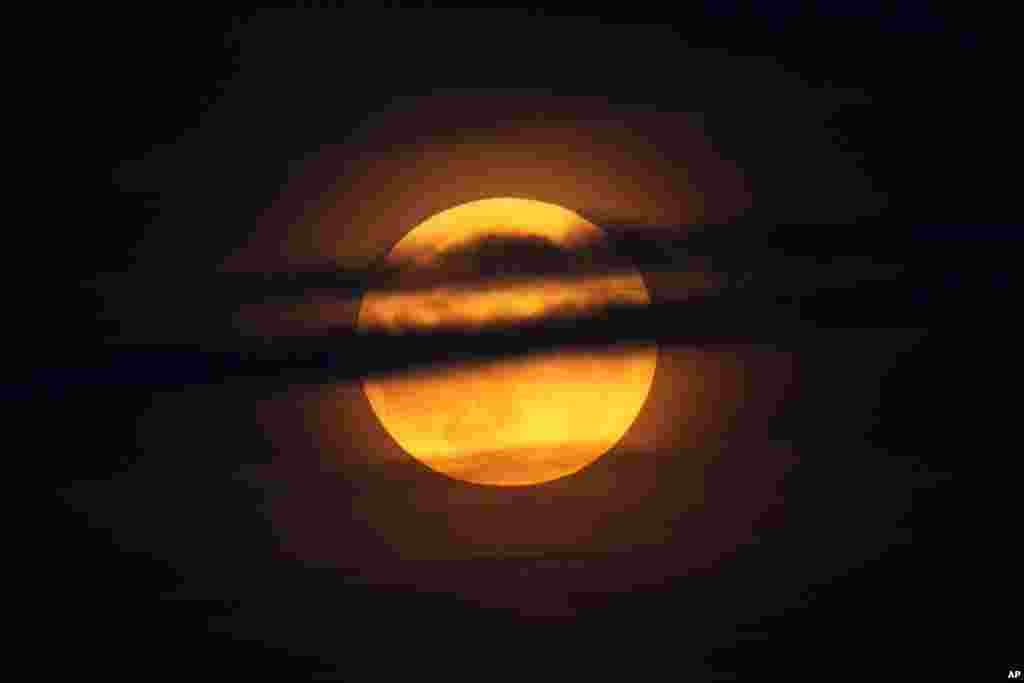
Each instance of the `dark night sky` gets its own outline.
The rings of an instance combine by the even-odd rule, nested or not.
[[[66,245],[84,284],[98,273],[129,272],[116,291],[83,289],[70,323],[85,334],[70,360],[55,350],[34,388],[66,425],[49,437],[54,451],[72,454],[59,486],[68,524],[62,555],[63,587],[52,593],[58,641],[68,644],[81,671],[174,669],[183,673],[304,679],[405,662],[421,671],[526,665],[550,653],[569,671],[617,663],[639,678],[655,665],[705,678],[850,668],[886,675],[927,662],[938,667],[968,627],[950,615],[974,593],[964,582],[974,551],[952,492],[963,457],[986,454],[989,442],[967,426],[981,414],[1003,351],[994,343],[967,353],[973,334],[1005,315],[997,285],[1005,283],[1013,232],[1009,177],[999,171],[1004,154],[1002,46],[975,17],[941,15],[913,2],[894,12],[811,17],[774,2],[771,11],[670,18],[644,26],[623,17],[556,17],[540,12],[416,12],[372,17],[338,12],[262,12],[246,18],[138,13],[93,33],[86,54],[87,102],[77,121],[93,157],[109,161],[114,193],[96,230],[80,230]],[[750,229],[777,224],[820,227],[818,252],[857,234],[859,250],[903,263],[919,281],[912,300],[928,302],[902,323],[900,304],[855,292],[842,301],[860,326],[790,342],[801,366],[799,390],[771,428],[804,455],[786,477],[786,524],[766,530],[733,561],[697,576],[669,576],[643,589],[585,596],[573,621],[482,609],[448,594],[374,585],[280,557],[267,524],[267,500],[237,474],[274,449],[240,405],[269,386],[240,379],[209,387],[192,357],[131,356],[103,344],[151,292],[133,290],[130,278],[159,275],[173,299],[174,281],[206,274],[249,234],[251,220],[325,143],[340,144],[375,115],[405,98],[438,92],[523,89],[567,95],[599,95],[636,110],[692,110],[721,155],[737,163],[756,190],[757,202],[735,222]],[[498,564],[424,567],[514,591],[558,591],[568,573],[512,558]],[[584,560],[580,573],[615,574],[619,563],[655,563],[674,549],[670,535],[665,548]],[[989,654],[975,660],[981,669],[1008,665],[1007,632],[993,627]],[[371,531],[352,523],[353,547],[377,548]],[[361,496],[374,484],[344,473],[342,490]],[[101,484],[125,470],[137,477],[135,489]],[[182,387],[149,386],[175,375]],[[623,523],[642,524],[643,509]]]

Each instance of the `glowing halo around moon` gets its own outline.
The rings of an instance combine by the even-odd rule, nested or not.
[[[363,391],[383,428],[406,453],[436,472],[470,483],[498,486],[526,486],[558,479],[582,470],[613,448],[633,424],[650,392],[657,361],[657,347],[652,345],[599,351],[543,354],[421,374],[363,380]],[[467,288],[444,283],[422,292],[368,292],[360,303],[358,328],[427,327],[452,323],[484,325],[497,320],[528,319],[563,310],[584,310],[615,302],[650,303],[640,272]],[[483,238],[539,238],[560,248],[608,241],[602,230],[572,211],[553,204],[518,198],[493,198],[462,204],[436,214],[414,228],[392,248],[385,260],[390,265],[409,269],[428,268],[456,250]]]

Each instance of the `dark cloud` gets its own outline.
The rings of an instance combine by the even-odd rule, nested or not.
[[[518,278],[580,276],[590,273],[631,268],[631,262],[615,251],[609,243],[599,240],[594,240],[571,246],[563,246],[541,235],[509,235],[495,231],[467,241],[434,256],[433,260],[423,264],[415,264],[410,259],[393,263],[386,269],[389,275],[410,286],[432,286],[449,284],[455,282],[484,282],[500,278]]]
[[[542,236],[509,236],[497,234],[488,234],[438,256],[437,265],[439,269],[457,274],[477,275],[487,277],[511,275],[564,272],[578,267],[573,253]]]

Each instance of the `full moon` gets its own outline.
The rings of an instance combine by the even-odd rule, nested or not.
[[[498,486],[534,485],[572,475],[599,459],[620,441],[637,417],[649,393],[656,368],[657,349],[653,344],[594,351],[555,352],[402,376],[364,379],[363,391],[383,428],[406,453],[438,473],[474,484]],[[582,272],[562,277],[499,278],[481,285],[482,278],[494,272],[515,273],[518,264],[502,262],[607,245],[606,233],[573,211],[550,203],[518,198],[494,198],[465,203],[438,213],[415,227],[390,250],[384,262],[395,272],[421,278],[427,284],[414,290],[374,291],[363,295],[356,324],[361,329],[429,328],[442,325],[484,326],[490,323],[529,320],[557,313],[590,311],[612,303],[648,304],[649,296],[640,273],[634,269],[607,274]],[[451,274],[479,276],[469,284]]]

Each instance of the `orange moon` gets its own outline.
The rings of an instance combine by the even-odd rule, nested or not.
[[[363,391],[383,428],[404,451],[434,471],[462,481],[491,486],[527,486],[567,477],[594,462],[620,441],[638,415],[650,391],[657,363],[657,347],[649,345],[598,351],[550,353],[412,375],[364,379]],[[584,311],[612,303],[648,304],[650,299],[639,271],[622,273],[471,286],[452,282],[410,292],[368,292],[361,300],[357,324],[360,329],[418,327],[452,324],[486,325],[490,322],[524,320],[564,311]],[[484,238],[539,239],[562,248],[608,241],[603,231],[576,213],[554,204],[520,198],[496,198],[468,202],[438,213],[412,229],[387,255],[385,262],[399,271],[423,269]]]

